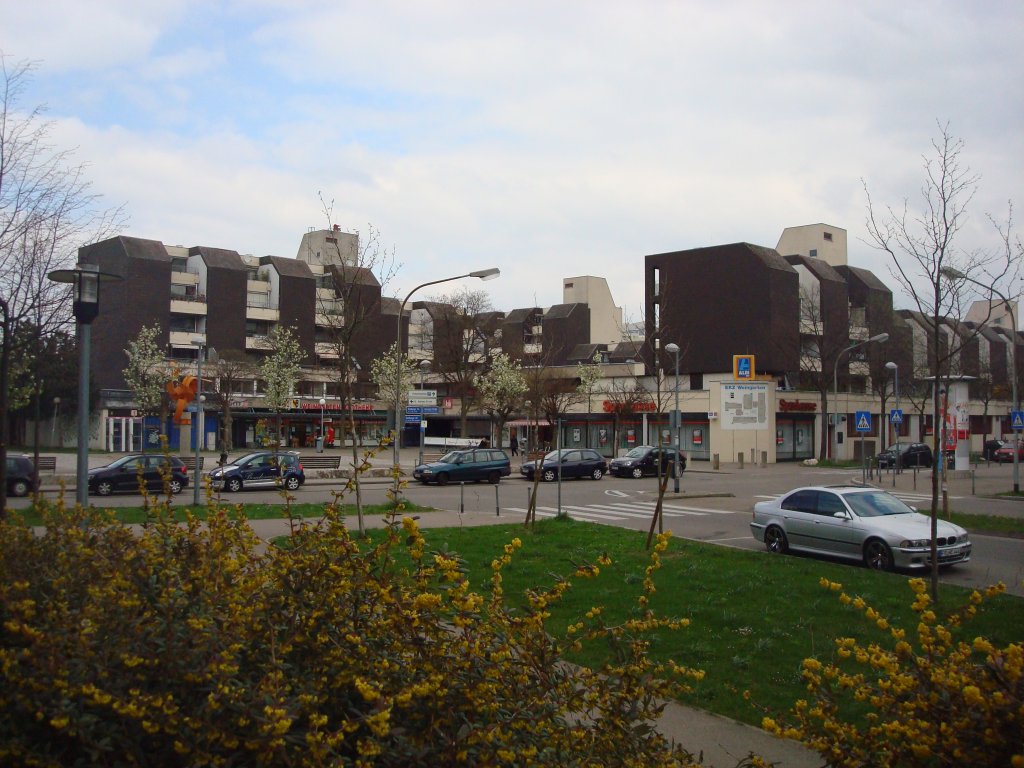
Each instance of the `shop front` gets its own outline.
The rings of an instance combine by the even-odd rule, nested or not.
[[[818,406],[818,402],[779,398],[775,422],[775,439],[776,461],[800,461],[815,457],[815,426]]]

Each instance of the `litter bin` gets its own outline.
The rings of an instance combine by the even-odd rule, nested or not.
[[[315,447],[317,453],[323,453],[324,449],[324,437],[317,437]]]

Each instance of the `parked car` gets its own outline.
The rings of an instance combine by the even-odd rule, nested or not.
[[[501,477],[511,475],[511,464],[508,456],[502,449],[488,448],[471,449],[450,451],[437,461],[423,464],[414,468],[413,477],[425,484],[434,482],[441,486],[451,482],[479,481],[486,480],[492,484],[499,484]]]
[[[770,552],[784,553],[790,549],[863,561],[867,567],[881,570],[904,569],[922,569],[930,566],[931,520],[888,492],[864,486],[817,486],[796,489],[776,499],[755,504],[750,526],[753,534]],[[936,539],[939,564],[943,566],[969,561],[972,547],[967,533],[962,527],[939,519]]]
[[[669,447],[637,446],[621,457],[615,458],[610,462],[609,471],[616,476],[637,478],[659,474],[658,467],[660,462],[662,475],[674,476],[674,464],[673,457],[678,455],[680,471],[686,471],[686,455]]]
[[[1000,439],[991,439],[984,442],[982,453],[982,459],[987,460],[995,460],[995,454],[997,450],[1008,444],[1008,442]]]
[[[28,456],[21,454],[8,454],[6,460],[6,479],[7,495],[14,497],[25,496],[38,489],[38,481],[35,475],[33,462]]]
[[[524,462],[519,471],[525,478],[533,480],[539,462],[541,481],[550,482],[556,480],[560,475],[563,479],[588,477],[599,481],[607,471],[607,461],[596,450],[590,449],[572,449],[553,450],[539,460]]]
[[[174,494],[180,493],[189,483],[189,472],[184,462],[179,457],[156,454],[132,454],[121,457],[107,465],[89,470],[87,484],[89,493],[106,496],[118,491],[138,491],[140,471],[147,491],[163,491],[166,477],[168,491]]]
[[[933,455],[931,447],[924,443],[916,442],[901,443],[899,445],[900,460],[899,458],[899,468],[918,467],[933,467]],[[875,456],[875,460],[878,467],[884,469],[896,466],[896,446],[895,444]]]
[[[993,452],[993,460],[1000,463],[1009,462],[1013,462],[1014,458],[1014,443],[1008,442]],[[1016,447],[1018,458],[1018,462],[1024,462],[1024,443],[1018,442]]]
[[[294,491],[304,483],[305,477],[299,453],[294,451],[259,451],[244,455],[210,472],[211,483],[215,490],[225,489],[230,492],[237,492],[245,488],[263,488],[283,486],[288,490]]]

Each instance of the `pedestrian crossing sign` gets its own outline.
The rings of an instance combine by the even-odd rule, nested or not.
[[[867,432],[871,431],[871,414],[867,411],[857,411],[855,421],[856,431],[861,432]]]
[[[1012,429],[1017,430],[1024,429],[1024,411],[1011,411],[1011,425]]]
[[[903,420],[903,409],[892,409],[890,413],[890,423],[895,425],[902,424]]]

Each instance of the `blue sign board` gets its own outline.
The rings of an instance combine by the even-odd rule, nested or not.
[[[407,406],[406,411],[408,415],[416,414],[431,415],[435,415],[440,414],[440,406]]]
[[[420,423],[422,417],[417,414],[406,414],[405,419],[406,424],[416,424]]]
[[[422,414],[422,407],[416,406],[407,406],[406,411],[407,414]]]
[[[1024,411],[1011,411],[1011,428],[1015,430],[1024,429]]]
[[[857,411],[855,415],[855,426],[857,432],[871,432],[871,413],[867,411]]]
[[[903,420],[903,413],[902,409],[892,409],[890,412],[890,424],[902,424]]]

